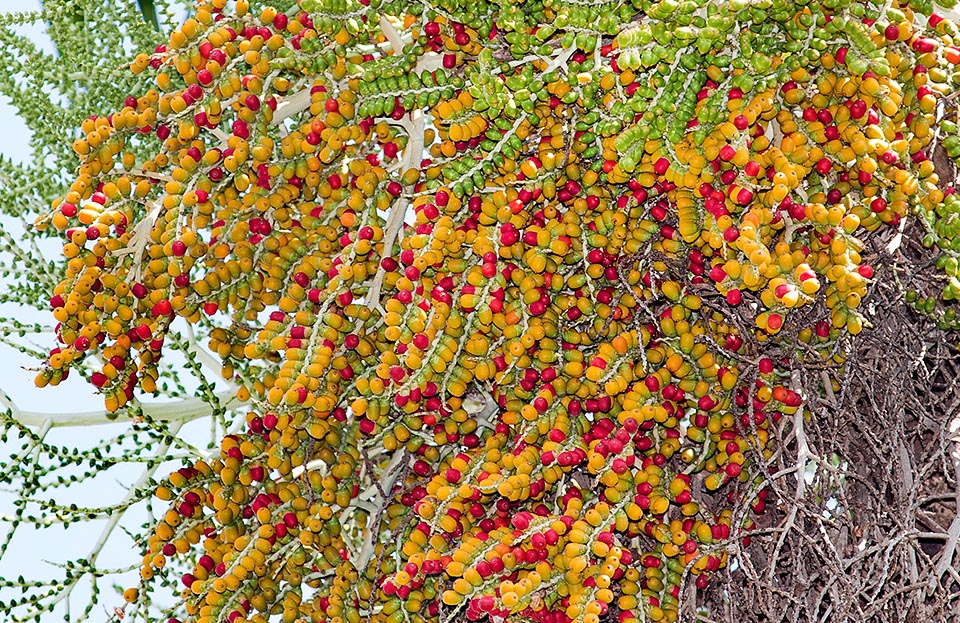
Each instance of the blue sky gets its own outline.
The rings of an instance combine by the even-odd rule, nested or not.
[[[103,529],[104,521],[97,521],[82,525],[75,525],[66,530],[57,527],[40,532],[21,527],[0,563],[0,577],[15,578],[22,575],[28,579],[49,579],[62,576],[62,572],[50,564],[85,557]],[[32,382],[36,372],[24,369],[38,364],[9,347],[0,345],[0,388],[9,395],[19,409],[51,413],[102,409],[102,399],[76,375],[57,388],[37,389]],[[121,500],[141,472],[137,466],[101,472],[95,481],[82,488],[74,487],[54,495],[58,503],[74,503],[86,507],[112,504]],[[27,162],[31,156],[29,131],[7,99],[0,95],[0,154],[19,162]],[[91,447],[131,426],[128,422],[79,428],[53,429],[46,437],[47,442],[62,446]],[[129,540],[118,529],[97,562],[109,568],[134,565],[140,561]],[[111,589],[114,577],[101,584],[101,600],[92,613],[92,621],[107,620],[114,607],[122,605],[122,598]],[[0,0],[0,13],[40,10],[40,0]],[[203,446],[209,438],[209,424],[200,419],[183,430],[191,442]],[[73,594],[72,609],[75,617],[86,606],[90,588],[82,583]],[[18,29],[39,44],[52,49],[41,25]],[[54,321],[50,313],[43,310],[26,317],[20,312],[20,321],[52,326]],[[10,492],[0,491],[0,516],[12,514],[14,497]],[[19,443],[0,444],[0,461],[19,451]],[[128,527],[138,526],[146,518],[141,510],[124,519]],[[127,573],[120,582],[124,587],[134,585],[139,574]],[[47,335],[37,341],[44,346],[53,346],[53,335]],[[65,611],[60,607],[48,618],[61,621]],[[0,541],[9,525],[0,521]],[[19,226],[0,220],[0,227]],[[158,479],[170,472],[161,468]],[[7,620],[0,613],[0,621]]]
[[[42,392],[33,387],[33,373],[22,368],[37,365],[12,349],[0,347],[0,387],[10,395],[21,409],[37,411],[55,411],[67,405],[74,409],[94,409],[99,401],[81,384],[67,382],[63,392],[58,392],[56,396],[47,391]],[[0,144],[0,154],[17,162],[27,162],[31,156],[29,130],[5,96],[0,95],[0,126],[2,133]],[[0,12],[40,10],[40,0],[0,0]],[[40,24],[17,29],[47,49],[53,49]],[[50,324],[52,318],[42,312],[35,317],[20,318],[23,322]]]
[[[95,525],[86,530],[45,530],[42,534],[21,529],[4,558],[0,563],[0,577],[16,577],[22,574],[28,578],[56,577],[60,573],[43,561],[63,561],[65,552],[81,554],[77,547],[78,543],[88,546],[96,537],[98,531]],[[21,409],[47,412],[95,409],[100,401],[82,384],[69,384],[60,391],[40,390],[34,387],[32,380],[34,372],[22,369],[37,364],[13,349],[0,346],[0,386]],[[0,152],[5,157],[20,162],[27,162],[31,156],[29,144],[30,132],[6,97],[0,96],[0,126],[2,133]],[[108,427],[92,427],[84,430],[51,431],[50,441],[65,444],[69,440],[82,444],[96,441],[103,438]],[[0,12],[35,10],[40,8],[39,0],[0,0]],[[19,29],[38,43],[49,41],[39,26]],[[12,495],[0,491],[0,516],[12,512]],[[43,312],[36,312],[36,317],[21,317],[24,322],[38,322],[49,325],[53,319]],[[0,457],[16,448],[0,445]],[[7,526],[0,523],[0,535],[6,532]],[[84,592],[78,589],[79,597]],[[0,226],[11,224],[0,222]]]
[[[0,153],[17,161],[24,161],[29,158],[30,154],[28,143],[30,135],[26,126],[16,115],[16,110],[11,107],[8,98],[0,96],[0,125],[3,129],[3,140],[0,144]],[[39,10],[41,6],[39,0],[0,0],[0,12],[5,13],[13,12]],[[52,48],[40,25],[26,28],[20,28],[20,32],[29,35],[34,41],[45,45],[48,50]]]

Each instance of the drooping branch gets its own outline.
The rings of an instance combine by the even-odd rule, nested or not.
[[[409,119],[403,118],[400,122],[407,134],[408,142],[403,155],[400,168],[401,174],[412,168],[419,168],[423,153],[424,145],[424,133],[426,118],[422,110],[418,109],[412,112]],[[383,252],[383,257],[393,257],[393,246],[401,230],[409,203],[409,193],[402,193],[390,209],[384,229]],[[379,309],[381,289],[386,272],[382,267],[377,272],[372,281],[365,297],[366,305],[372,309]]]
[[[42,427],[48,422],[50,427],[57,428],[79,426],[87,426],[112,423],[117,421],[116,415],[103,410],[95,410],[80,412],[41,412],[10,409],[10,413],[19,422],[30,427]],[[167,422],[184,423],[210,415],[212,411],[209,400],[201,398],[190,398],[167,403],[141,403],[130,411],[139,412],[157,421]],[[215,393],[216,398],[226,407],[238,404],[234,390]]]

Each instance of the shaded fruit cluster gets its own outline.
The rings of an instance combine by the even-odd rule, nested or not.
[[[143,588],[184,563],[181,621],[261,622],[278,613],[284,621],[437,621],[459,611],[471,620],[676,622],[685,585],[707,590],[733,539],[744,539],[766,506],[765,472],[776,424],[803,415],[804,396],[789,372],[802,365],[842,366],[837,344],[866,330],[862,303],[876,274],[860,255],[871,232],[920,217],[955,275],[953,188],[940,183],[931,159],[940,102],[954,87],[960,32],[922,3],[769,3],[676,1],[585,4],[556,0],[518,4],[447,0],[430,9],[379,0],[304,0],[290,14],[207,1],[153,53],[136,56],[131,71],[156,73],[156,89],[129,97],[113,115],[86,120],[74,148],[82,162],[69,191],[38,224],[63,231],[66,276],[51,297],[60,342],[36,382],[55,385],[82,362],[103,361],[90,378],[112,412],[156,388],[165,337],[182,319],[201,328],[250,409],[243,432],[224,437],[218,456],[175,471],[156,493],[171,504],[150,538],[142,566]],[[948,286],[937,307],[960,295]]]

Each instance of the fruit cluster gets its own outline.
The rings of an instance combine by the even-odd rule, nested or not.
[[[677,621],[685,582],[703,591],[766,504],[765,474],[774,424],[803,410],[804,398],[789,372],[816,359],[839,366],[836,344],[865,330],[861,304],[876,274],[861,254],[870,233],[920,216],[952,277],[942,299],[958,298],[955,195],[939,181],[931,159],[941,101],[956,85],[960,32],[923,2],[764,2],[696,0],[622,3],[445,1],[424,10],[385,0],[304,0],[290,13],[206,0],[154,53],[137,55],[130,70],[156,74],[156,89],[126,98],[122,110],[85,121],[74,149],[82,161],[74,182],[39,225],[63,231],[66,277],[51,297],[60,342],[36,382],[55,385],[80,363],[102,362],[90,377],[112,412],[156,387],[165,337],[179,318],[209,329],[209,345],[252,406],[242,433],[224,437],[219,456],[179,469],[156,492],[171,505],[151,536],[142,566],[143,587],[184,563],[182,620],[201,621],[435,621],[461,611],[469,620]],[[944,147],[960,156],[960,144],[945,124]]]

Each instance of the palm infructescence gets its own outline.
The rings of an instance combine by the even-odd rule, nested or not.
[[[959,293],[953,159],[960,156],[955,100],[960,31],[928,2],[544,2],[517,3],[308,0],[280,8],[240,1],[199,3],[161,45],[139,54],[98,99],[118,106],[81,119],[72,147],[81,165],[36,225],[63,238],[60,283],[47,283],[59,342],[36,377],[38,385],[56,385],[75,368],[103,394],[107,413],[131,412],[156,470],[184,421],[210,403],[221,431],[218,450],[199,454],[159,484],[145,471],[129,503],[152,491],[167,506],[142,536],[141,586],[125,591],[124,615],[194,621],[503,621],[853,620],[950,619],[960,608],[954,566],[960,519],[948,503],[957,486],[955,357],[947,347]],[[190,392],[165,365],[172,350],[197,385],[190,411],[141,405],[137,392]],[[200,371],[209,362],[223,371],[219,382]]]

